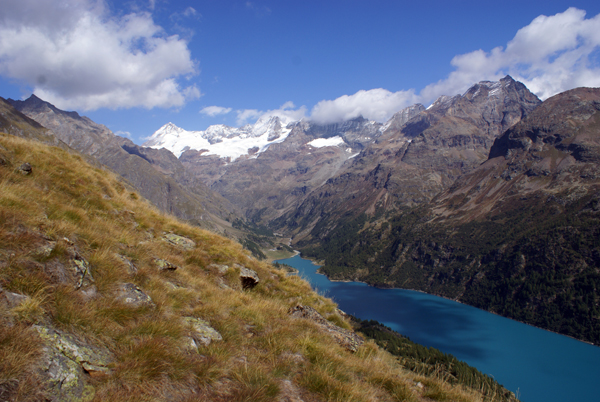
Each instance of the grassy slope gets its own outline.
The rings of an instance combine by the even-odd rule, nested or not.
[[[309,321],[289,318],[288,309],[298,303],[312,306],[329,319],[349,329],[349,325],[337,312],[333,302],[314,293],[306,282],[249,256],[240,245],[161,213],[129,189],[113,173],[88,165],[78,154],[0,133],[0,284],[5,290],[29,296],[25,302],[14,308],[0,307],[0,395],[11,400],[41,400],[45,392],[44,379],[39,370],[43,346],[33,324],[52,326],[94,345],[106,348],[114,357],[109,374],[85,378],[95,391],[94,400],[173,400],[247,400],[258,401],[297,396],[306,401],[429,400],[482,401],[481,395],[434,378],[419,376],[401,367],[393,357],[369,341],[353,355],[342,348]],[[97,295],[89,298],[71,282],[56,277],[49,269],[53,264],[69,265],[69,248],[73,248],[90,263]],[[223,335],[223,340],[200,348],[198,354],[181,347],[187,330],[180,317],[202,317]],[[152,298],[157,307],[130,307],[115,298],[119,284],[133,282]],[[255,270],[261,278],[260,284],[251,291],[243,291],[233,272],[222,275],[211,264],[232,265],[237,263]],[[173,232],[196,241],[196,248],[185,251],[162,240],[163,233]],[[152,260],[158,256],[181,267],[173,272],[160,272]],[[135,262],[137,274],[130,274],[117,253]],[[32,175],[22,175],[16,168],[26,161],[34,167]],[[38,250],[49,242],[57,242],[49,256]],[[232,289],[220,286],[225,281]]]

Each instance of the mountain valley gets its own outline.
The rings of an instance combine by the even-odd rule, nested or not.
[[[360,118],[324,126],[306,119],[294,121],[283,115],[264,116],[255,124],[241,127],[213,126],[204,131],[187,131],[170,123],[157,130],[142,147],[112,134],[107,129],[70,112],[63,112],[36,98],[10,103],[39,123],[60,133],[58,138],[115,169],[160,208],[192,222],[237,238],[258,257],[271,249],[297,250],[323,263],[322,271],[332,279],[359,280],[378,286],[415,289],[450,298],[593,343],[600,343],[598,279],[600,249],[597,230],[598,158],[597,89],[574,90],[542,102],[521,83],[508,76],[496,82],[484,81],[473,85],[462,95],[440,97],[428,109],[418,103],[398,112],[384,124]]]
[[[416,345],[388,330],[370,325],[368,330],[356,324],[330,300],[314,292],[305,280],[253,257],[237,243],[161,211],[141,196],[131,183],[89,155],[78,152],[55,136],[56,129],[47,129],[0,99],[0,400],[55,401],[200,401],[292,401],[367,400],[424,402],[433,399],[469,401],[516,401],[515,396],[490,377],[443,353]],[[371,340],[378,333],[385,334],[388,349],[403,355],[401,362]],[[138,148],[131,156],[146,161],[157,155]],[[90,124],[76,130],[84,143]],[[169,158],[153,160],[167,172]],[[106,141],[116,140],[108,134]]]

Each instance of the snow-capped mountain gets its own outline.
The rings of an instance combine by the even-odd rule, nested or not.
[[[254,157],[263,152],[272,144],[283,142],[292,130],[293,122],[279,116],[268,116],[259,119],[254,125],[249,124],[238,128],[231,127],[224,125],[214,125],[209,127],[204,131],[187,131],[171,123],[166,124],[154,133],[142,146],[159,149],[166,148],[178,157],[185,151],[189,149],[200,151],[205,150],[204,155],[217,155],[222,158],[228,158],[232,161],[244,155],[250,154]]]

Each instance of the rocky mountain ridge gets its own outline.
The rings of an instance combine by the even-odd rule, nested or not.
[[[485,160],[494,138],[539,104],[539,100],[521,84],[508,77],[496,82],[484,81],[473,86],[461,96],[442,97],[426,110],[422,105],[413,105],[397,113],[384,124],[360,118],[335,124],[321,125],[305,120],[294,122],[275,116],[268,116],[251,125],[237,129],[220,125],[196,132],[183,130],[170,123],[162,127],[144,145],[154,147],[166,147],[178,156],[185,170],[241,209],[247,219],[261,225],[270,225],[278,231],[294,235],[298,241],[302,238],[299,234],[315,226],[320,216],[342,215],[349,211],[371,211],[381,203],[391,206],[399,203],[410,206],[427,201],[449,185],[459,176]]]
[[[380,286],[409,287],[449,297],[552,330],[597,343],[597,301],[590,290],[599,288],[596,275],[598,250],[595,215],[598,171],[597,102],[595,90],[579,89],[542,102],[522,84],[507,76],[497,82],[482,81],[460,95],[440,98],[427,109],[417,104],[397,113],[385,125],[360,118],[323,127],[306,120],[285,125],[285,137],[276,138],[271,130],[284,130],[275,118],[261,122],[260,135],[251,138],[273,139],[267,146],[247,149],[245,154],[234,159],[182,146],[179,159],[169,151],[119,144],[121,151],[138,156],[182,184],[200,183],[223,196],[263,233],[273,230],[292,239],[292,246],[325,263],[322,270],[332,278],[360,280]],[[237,136],[220,129],[206,143],[220,144]],[[274,243],[254,238],[255,243],[269,248]]]
[[[541,101],[524,86],[508,76],[495,83],[486,81],[474,85],[462,95],[451,97],[442,97],[426,110],[418,106],[412,109],[413,116],[400,125],[389,124],[384,132],[347,165],[345,169],[307,197],[295,210],[277,220],[275,225],[292,230],[300,247],[317,244],[319,238],[326,237],[342,216],[357,216],[363,213],[372,214],[376,211],[390,211],[426,203],[441,191],[450,186],[456,178],[476,167],[486,159],[493,142],[498,135],[532,111]],[[400,115],[407,113],[401,110]]]

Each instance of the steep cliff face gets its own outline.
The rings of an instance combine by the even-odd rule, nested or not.
[[[446,296],[513,318],[594,343],[600,343],[600,204],[600,89],[579,88],[550,98],[496,140],[485,163],[461,177],[428,203],[400,214],[352,221],[334,232],[334,240],[322,245],[328,250],[324,272],[336,278],[352,278],[384,286],[408,287]]]
[[[342,217],[357,216],[362,213],[371,215],[378,211],[390,211],[426,203],[441,191],[448,187],[461,175],[470,171],[485,161],[495,138],[507,128],[513,125],[533,110],[541,101],[523,85],[508,76],[497,82],[481,82],[473,86],[463,96],[442,97],[426,110],[418,106],[408,108],[400,112],[390,120],[379,137],[356,157],[345,169],[314,192],[292,213],[280,218],[275,224],[291,229],[300,245],[315,244],[318,238],[326,237]]]
[[[224,199],[211,191],[199,181],[187,176],[178,159],[167,150],[145,149],[124,138],[116,136],[106,127],[76,113],[63,111],[33,95],[25,101],[7,100],[16,109],[50,130],[54,136],[74,149],[91,156],[120,174],[139,190],[142,195],[161,209],[191,222],[218,230],[220,225],[218,216],[224,218],[236,213],[236,209]]]

